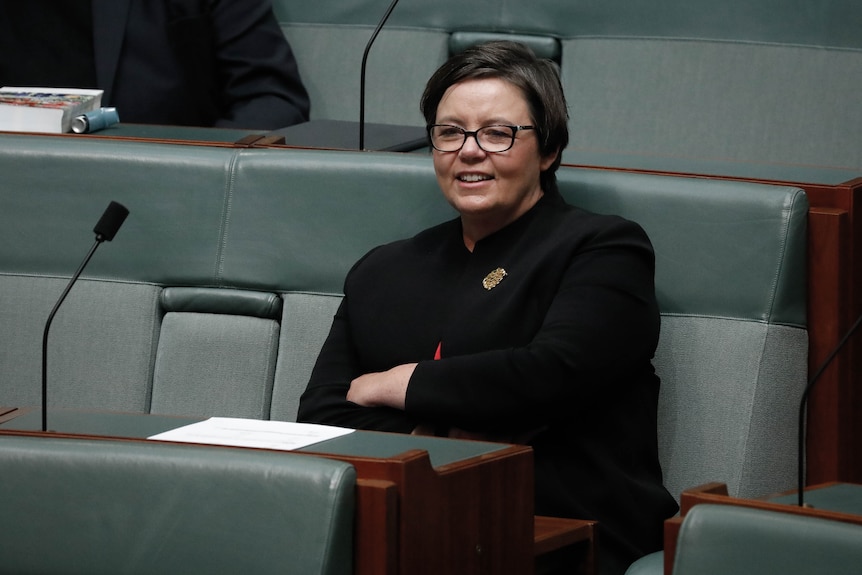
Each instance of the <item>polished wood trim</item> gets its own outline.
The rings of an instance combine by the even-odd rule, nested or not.
[[[760,499],[753,499],[730,497],[725,487],[725,492],[689,490],[683,493],[680,506],[680,516],[684,518],[685,514],[695,505],[707,503],[714,504],[732,505],[769,511],[773,511],[798,515],[811,516],[855,524],[862,525],[862,515],[827,510],[804,506],[772,502],[766,498]],[[806,492],[838,484],[838,481],[807,487]]]
[[[538,556],[572,544],[587,541],[592,542],[596,521],[540,516],[535,516],[534,529],[534,554]]]
[[[354,575],[394,575],[398,573],[398,496],[396,483],[388,481],[358,478],[356,483],[357,489],[356,526],[354,530]]]
[[[536,516],[534,532],[534,553],[537,559],[564,550],[566,563],[565,568],[567,573],[586,575],[594,575],[598,570],[596,521],[540,516]]]
[[[428,453],[422,450],[409,450],[393,458],[383,459],[304,451],[305,454],[344,460],[353,464],[359,477],[389,481],[397,485],[399,524],[399,573],[449,573],[456,572],[518,575],[532,573],[534,568],[533,481],[532,451],[529,447],[512,445],[476,457],[433,468]]]
[[[853,322],[848,312],[852,307],[850,290],[852,269],[851,262],[850,216],[848,211],[840,208],[811,207],[809,213],[809,252],[808,256],[809,290],[808,304],[809,326],[809,377],[812,377],[835,348]],[[807,485],[843,478],[853,478],[855,474],[851,467],[854,455],[846,451],[854,444],[850,424],[852,416],[850,395],[855,371],[851,354],[852,345],[848,345],[824,370],[810,396],[808,406],[806,449]]]

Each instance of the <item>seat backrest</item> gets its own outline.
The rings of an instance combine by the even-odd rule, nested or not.
[[[650,236],[656,255],[656,291],[662,316],[661,336],[654,363],[662,382],[659,404],[658,433],[660,457],[668,489],[677,499],[683,490],[709,481],[725,481],[732,496],[755,497],[794,488],[796,467],[796,415],[807,372],[806,289],[806,234],[808,203],[805,194],[797,188],[654,176],[597,170],[563,170],[559,172],[560,188],[570,203],[601,213],[619,214],[640,223]]]
[[[220,415],[291,420],[340,298],[344,278],[351,265],[376,245],[407,237],[456,215],[439,193],[430,156],[422,154],[210,147],[54,137],[0,135],[0,155],[3,241],[0,245],[0,324],[0,405],[39,405],[40,327],[84,248],[92,242],[91,226],[109,200],[120,201],[132,211],[120,234],[94,258],[55,320],[49,344],[49,406],[186,415]],[[622,215],[644,226],[656,250],[656,291],[663,318],[655,364],[662,381],[658,421],[660,454],[667,484],[672,494],[708,481],[725,481],[732,495],[755,497],[795,487],[797,403],[807,375],[806,288],[806,196],[798,188],[564,167],[557,172],[561,191],[570,203],[596,212]]]
[[[87,574],[95,575],[125,573],[193,574],[282,573],[298,575],[346,575],[351,574],[356,474],[351,464],[311,456],[251,450],[165,444],[157,442],[123,442],[5,436],[0,438],[0,499],[3,503],[0,515],[0,573]]]
[[[282,300],[278,294],[250,290],[198,287],[168,287],[161,291],[160,301],[163,314],[155,359],[150,413],[179,414],[205,416],[225,416],[266,419],[270,416],[271,398],[278,352]]]
[[[629,154],[767,163],[818,165],[862,169],[862,150],[856,138],[862,127],[856,96],[862,87],[862,38],[858,33],[862,4],[855,0],[826,0],[802,8],[793,0],[655,0],[644,4],[621,0],[535,0],[531,2],[438,0],[431,2],[399,2],[367,57],[367,121],[422,126],[418,103],[426,81],[466,36],[476,40],[484,38],[534,39],[533,46],[554,46],[553,57],[559,62],[570,111],[571,144],[565,155],[575,164],[581,152],[612,152],[620,162]],[[357,121],[363,49],[389,4],[388,0],[346,0],[338,2],[303,2],[275,0],[274,7],[283,31],[293,47],[312,102],[312,118]]]
[[[673,575],[722,575],[733,574],[764,575],[856,575],[862,566],[862,526],[813,517],[727,505],[700,504],[693,507],[686,515],[678,536]]]

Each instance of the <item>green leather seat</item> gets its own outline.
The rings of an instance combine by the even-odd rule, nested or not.
[[[356,470],[348,463],[309,456],[257,450],[178,445],[156,442],[132,442],[0,436],[0,574],[88,574],[149,573],[163,575],[269,573],[304,575],[347,575],[352,573]]]
[[[737,574],[760,575],[854,575],[862,572],[862,526],[812,517],[726,505],[711,505],[703,504],[694,506],[683,521],[678,540],[673,575],[720,575]]]

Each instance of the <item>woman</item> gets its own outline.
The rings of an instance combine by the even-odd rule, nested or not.
[[[565,204],[557,189],[555,173],[568,140],[566,103],[555,67],[519,44],[497,41],[469,49],[444,64],[429,81],[422,99],[439,187],[460,216],[405,240],[374,249],[355,265],[345,281],[345,296],[301,401],[299,420],[392,432],[422,433],[524,443],[534,447],[537,514],[599,520],[600,564],[604,573],[620,573],[634,558],[662,547],[662,521],[677,511],[675,502],[663,487],[657,454],[656,417],[659,382],[651,363],[659,332],[659,316],[654,291],[654,257],[650,243],[640,226],[617,217],[595,215]]]

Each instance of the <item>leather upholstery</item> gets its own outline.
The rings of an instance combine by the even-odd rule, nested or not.
[[[63,285],[92,241],[91,228],[110,199],[126,204],[131,213],[114,240],[99,250],[54,321],[49,348],[49,405],[126,411],[291,419],[339,301],[344,276],[351,265],[373,246],[404,237],[456,215],[438,191],[430,158],[426,155],[289,149],[256,149],[57,137],[0,135],[0,228],[5,235],[0,250],[0,405],[39,405],[39,353],[43,322]],[[807,375],[807,340],[805,328],[807,199],[799,189],[728,181],[629,174],[563,167],[559,173],[560,190],[571,203],[599,212],[618,213],[641,224],[654,242],[657,261],[656,287],[662,314],[662,333],[654,364],[663,381],[659,410],[659,444],[666,485],[673,494],[705,481],[725,481],[734,496],[759,496],[795,486],[796,405]]]
[[[726,505],[703,505],[695,505],[686,515],[679,533],[673,575],[724,575],[730,573],[744,573],[752,575],[810,575],[822,573],[833,575],[849,575],[858,573],[862,560],[862,526],[818,518]]]
[[[857,136],[862,129],[856,96],[862,88],[862,41],[856,24],[862,20],[862,4],[854,0],[828,0],[802,7],[793,0],[658,0],[641,4],[625,0],[535,0],[527,3],[508,0],[443,0],[432,2],[399,2],[373,46],[367,61],[366,119],[370,122],[424,126],[418,103],[426,81],[451,52],[481,38],[509,38],[525,42],[559,62],[570,113],[571,144],[564,154],[565,162],[630,167],[647,162],[653,170],[706,160],[734,163],[719,169],[745,170],[753,164],[767,165],[768,180],[807,181],[782,176],[789,168],[817,166],[851,169],[855,178],[862,167],[862,151]],[[290,42],[312,100],[312,119],[358,121],[360,56],[389,3],[382,0],[301,3],[294,0],[275,0],[274,7],[283,31]]]
[[[160,302],[165,312],[214,313],[251,316],[266,319],[279,319],[282,311],[282,300],[275,294],[255,291],[217,288],[171,287],[163,290],[160,297]]]
[[[164,444],[0,436],[0,498],[4,502],[0,520],[0,573],[18,573],[114,575],[118,573],[191,574],[282,573],[300,575],[344,575],[351,574],[356,472],[351,465],[333,460],[267,451]]]

